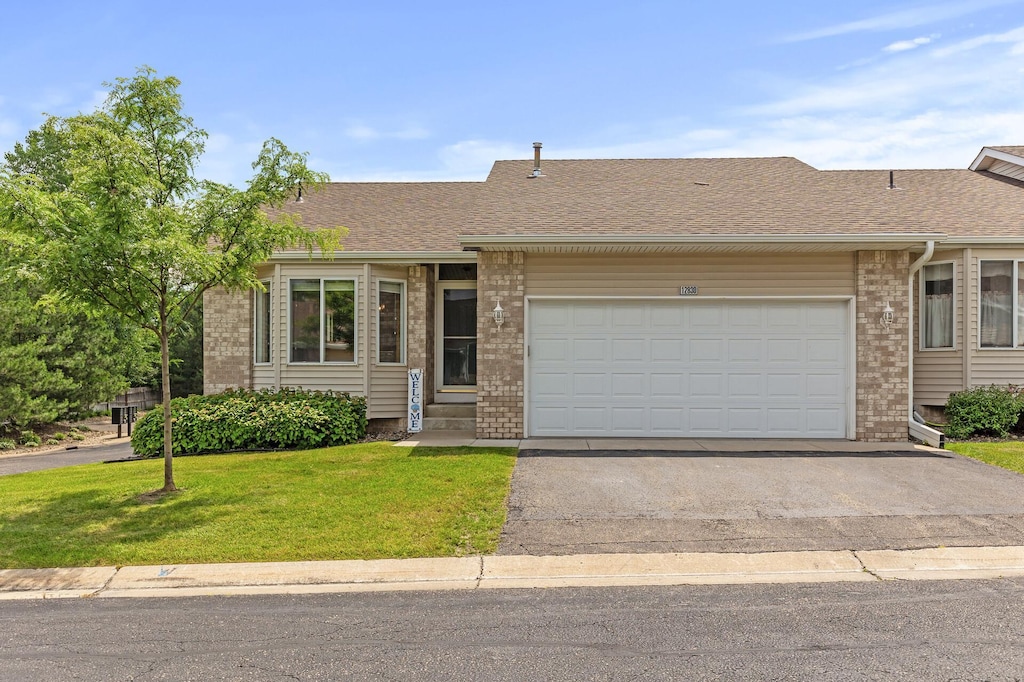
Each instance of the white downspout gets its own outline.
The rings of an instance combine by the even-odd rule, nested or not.
[[[911,427],[916,425],[914,418],[914,335],[915,322],[914,311],[914,275],[934,256],[935,240],[926,240],[924,253],[910,266],[908,278],[908,311],[909,316],[908,323],[908,422]]]

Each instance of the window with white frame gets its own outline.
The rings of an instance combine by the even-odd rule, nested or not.
[[[400,364],[404,362],[404,327],[405,323],[404,300],[405,282],[380,280],[378,288],[378,362],[384,364]]]
[[[955,311],[955,271],[954,262],[927,264],[922,271],[921,306],[921,331],[922,347],[926,349],[950,349],[954,347]]]
[[[1010,348],[1024,346],[1024,280],[1022,282],[1021,261],[1011,260],[982,260],[980,264],[979,303],[979,347],[984,348]]]
[[[354,280],[328,279],[292,279],[289,283],[290,332],[289,345],[289,360],[294,363],[354,363],[357,357],[356,332],[356,297]]]
[[[266,364],[271,362],[271,284],[269,280],[260,281],[264,288],[255,290],[254,315],[254,360],[256,364]]]

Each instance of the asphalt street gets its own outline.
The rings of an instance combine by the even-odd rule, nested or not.
[[[783,585],[506,590],[463,592],[403,592],[319,595],[158,599],[42,600],[6,602],[0,613],[0,679],[27,682],[62,679],[115,680],[510,680],[965,680],[1008,681],[1024,677],[1024,584],[1024,580],[893,582]]]
[[[101,445],[51,451],[45,453],[0,457],[0,476],[12,474],[51,469],[90,463],[129,458],[134,455],[129,441],[126,439],[122,442],[110,445]]]
[[[939,546],[1024,546],[1024,476],[947,452],[910,451],[850,453],[774,452],[717,453],[713,452],[588,451],[521,450],[514,472],[508,519],[502,533],[498,554],[554,555],[637,552],[742,552],[865,549],[908,549]]]

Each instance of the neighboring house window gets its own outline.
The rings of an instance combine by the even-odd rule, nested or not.
[[[1021,339],[1023,330],[1015,329],[1021,327],[1021,312],[1019,307],[1024,298],[1018,295],[1022,287],[1019,274],[1019,262],[1010,260],[980,261],[980,306],[979,313],[980,323],[979,340],[981,348],[1009,348],[1015,346],[1015,339]]]
[[[954,262],[925,265],[923,271],[922,310],[922,347],[928,349],[954,348],[955,303],[954,286]]]
[[[379,284],[378,299],[378,362],[399,364],[404,362],[404,294],[405,284],[401,282],[381,280]]]
[[[271,296],[270,281],[262,281],[264,290],[255,290],[255,337],[254,341],[255,355],[255,364],[265,364],[271,362]]]
[[[292,279],[290,283],[290,362],[296,363],[343,362],[355,362],[356,354],[355,280],[309,279]]]

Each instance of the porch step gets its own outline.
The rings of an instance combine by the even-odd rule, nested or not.
[[[423,422],[423,431],[464,431],[475,432],[476,426],[476,421],[475,417],[464,418],[452,417],[424,417]]]
[[[430,418],[475,419],[476,413],[476,408],[475,404],[452,404],[432,403],[424,406],[424,418]]]

